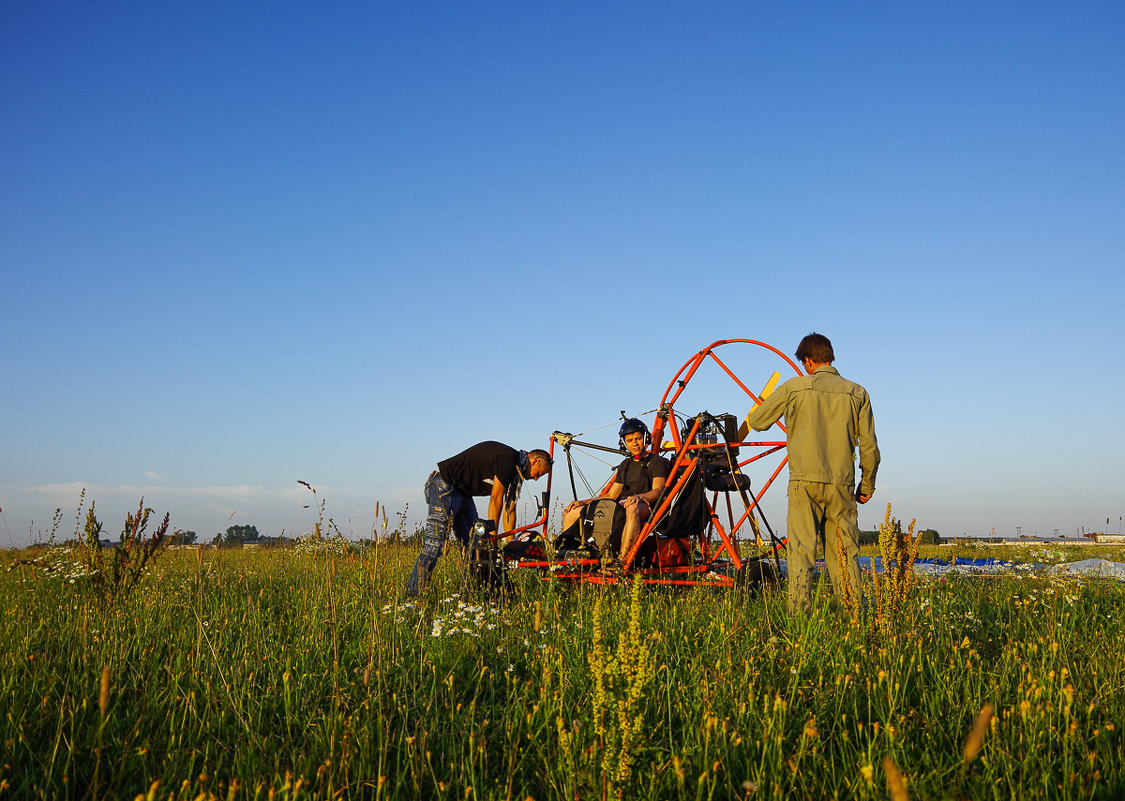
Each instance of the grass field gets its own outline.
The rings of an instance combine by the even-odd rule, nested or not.
[[[447,554],[420,605],[403,604],[399,595],[416,551],[385,545],[360,558],[284,550],[174,551],[162,555],[130,594],[104,602],[85,590],[82,575],[11,564],[0,577],[4,610],[0,625],[0,798],[440,798],[444,799],[761,798],[1117,798],[1125,795],[1125,629],[1125,586],[1113,582],[1034,576],[932,580],[916,585],[893,632],[872,625],[870,607],[858,625],[823,601],[808,621],[787,621],[782,593],[562,585],[517,571],[518,597],[501,605],[475,601],[462,593],[456,559]],[[1047,554],[1057,561],[1096,555],[1088,550]],[[969,735],[986,704],[995,712]]]

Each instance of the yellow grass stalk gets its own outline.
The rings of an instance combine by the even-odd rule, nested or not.
[[[993,707],[991,703],[986,703],[979,713],[965,743],[963,753],[963,762],[967,765],[974,760],[981,747],[993,717]]]
[[[860,611],[859,588],[853,587],[849,570],[849,561],[845,544],[844,546],[837,524],[836,528],[835,545],[836,552],[835,556],[841,583],[841,592],[844,606],[853,625],[859,626]],[[828,558],[827,552],[824,558]]]
[[[900,772],[892,758],[885,757],[882,764],[891,795],[892,801],[909,801],[909,796],[906,790],[904,782]]]
[[[108,704],[110,683],[110,673],[108,665],[103,667],[100,678],[99,697],[99,709],[100,717],[104,720]]]

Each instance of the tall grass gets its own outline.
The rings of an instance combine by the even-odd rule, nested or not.
[[[1125,588],[1116,583],[1043,577],[925,580],[904,600],[897,637],[882,638],[831,608],[823,584],[809,619],[787,619],[782,589],[756,595],[703,588],[685,591],[633,586],[564,586],[517,571],[517,598],[506,603],[470,602],[461,592],[456,558],[443,560],[421,604],[403,604],[400,592],[417,552],[400,546],[382,546],[369,559],[290,551],[181,551],[164,554],[123,604],[107,605],[59,575],[14,569],[0,575],[0,797],[25,798],[487,798],[886,798],[895,787],[913,798],[1114,798],[1125,792],[1125,754],[1120,727],[1125,718]]]

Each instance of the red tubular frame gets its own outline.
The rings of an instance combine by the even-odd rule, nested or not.
[[[654,584],[733,586],[733,576],[714,572],[711,567],[726,554],[737,571],[743,565],[733,533],[739,530],[787,464],[787,454],[757,492],[750,494],[750,505],[735,523],[728,498],[729,530],[724,528],[716,512],[718,491],[707,501],[708,523],[696,537],[702,560],[700,564],[672,567],[634,568],[633,563],[642,543],[657,527],[669,510],[673,501],[697,469],[700,452],[708,447],[723,447],[693,442],[702,420],[697,413],[687,437],[683,437],[675,423],[670,428],[674,457],[664,491],[658,500],[658,505],[642,527],[636,540],[621,562],[626,573],[640,574],[642,582]],[[728,339],[716,341],[691,357],[673,377],[662,397],[652,429],[653,450],[659,452],[668,419],[675,420],[675,403],[705,361],[710,358],[757,406],[762,400],[743,383],[728,365],[713,352],[722,345],[747,344],[765,348],[780,357],[799,376],[804,374],[800,367],[780,350],[766,343],[751,339]],[[594,583],[616,583],[620,577],[596,573],[599,560],[591,559],[574,561],[523,561],[518,565],[551,570],[545,579],[573,580]],[[785,449],[785,440],[730,442],[735,447],[756,447],[764,450],[737,463],[740,468]],[[546,538],[549,508],[545,508],[535,522],[495,537],[517,535],[539,527]],[[548,474],[548,507],[553,476]],[[552,437],[549,451],[553,459],[555,441]],[[785,545],[786,540],[773,547],[774,553]],[[714,533],[718,533],[718,543],[711,542]],[[712,554],[712,544],[719,546]],[[784,432],[784,425],[779,422],[778,426]]]

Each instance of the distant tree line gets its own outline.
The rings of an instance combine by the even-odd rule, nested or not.
[[[926,529],[921,532],[921,545],[941,545],[942,539],[938,531],[933,529]],[[878,545],[879,531],[861,531],[859,539],[861,545]]]
[[[283,536],[263,536],[255,525],[231,525],[226,530],[215,535],[208,543],[213,547],[241,547],[245,545],[280,546],[294,543],[296,539]],[[412,531],[397,529],[379,539],[379,543],[415,544],[421,541],[423,527],[419,525]],[[166,539],[169,545],[178,546],[187,546],[202,544],[196,531],[176,531]],[[378,544],[374,538],[361,538],[353,543],[357,549],[371,548]]]
[[[229,526],[225,532],[215,535],[211,542],[213,547],[241,547],[245,545],[280,546],[292,543],[294,540],[283,535],[274,537],[262,535],[255,525],[242,525]]]

